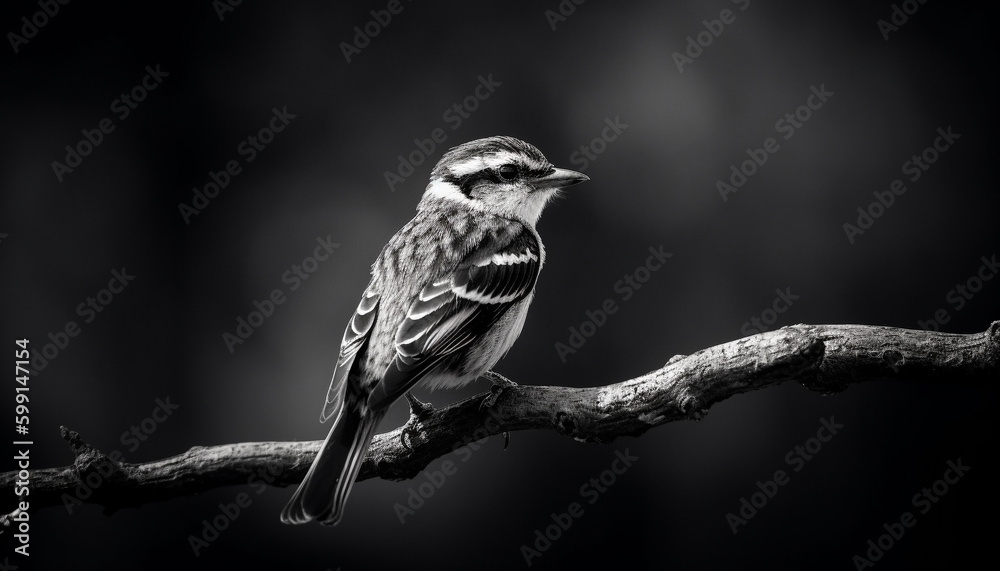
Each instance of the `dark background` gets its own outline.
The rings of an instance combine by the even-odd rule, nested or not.
[[[744,336],[744,323],[772,307],[778,288],[800,296],[770,327],[802,323],[862,323],[914,328],[945,307],[948,332],[979,332],[1000,316],[1000,280],[988,281],[959,311],[945,297],[997,252],[995,21],[981,4],[927,2],[885,41],[875,22],[892,16],[892,2],[750,3],[745,11],[729,1],[581,5],[553,30],[544,13],[558,2],[408,3],[348,64],[341,49],[385,2],[347,7],[314,2],[238,6],[221,20],[211,3],[101,6],[72,1],[17,50],[3,47],[0,237],[4,343],[26,336],[38,351],[72,319],[81,330],[31,381],[32,467],[64,466],[73,459],[57,428],[66,425],[103,450],[121,449],[128,461],[147,461],[183,452],[193,445],[322,438],[327,428],[316,423],[341,336],[382,244],[412,215],[433,165],[448,146],[498,133],[533,142],[555,165],[580,169],[570,157],[617,117],[628,126],[584,171],[592,178],[549,207],[539,225],[549,256],[521,339],[496,369],[519,383],[594,386],[628,379],[661,366],[668,358]],[[1,557],[22,568],[207,569],[239,564],[251,568],[521,568],[521,548],[580,496],[580,487],[626,449],[639,459],[531,567],[560,569],[579,564],[686,569],[843,569],[911,505],[911,497],[943,476],[948,460],[960,459],[972,469],[876,563],[876,569],[963,568],[963,561],[992,554],[997,530],[995,388],[887,383],[859,384],[831,397],[791,384],[740,396],[713,407],[704,421],[671,424],[609,445],[580,444],[551,432],[515,432],[507,452],[497,437],[484,443],[437,492],[402,525],[393,510],[420,482],[363,481],[355,487],[341,526],[284,527],[277,516],[291,489],[230,488],[104,516],[98,507],[33,512],[30,561],[14,553],[8,536]],[[842,228],[898,177],[903,164],[949,126],[962,137],[852,244]],[[832,414],[843,427],[735,536],[724,518],[786,463],[785,454],[807,441]],[[715,184],[769,136],[781,147],[739,191],[722,200]],[[287,300],[232,354],[221,337],[277,287]],[[58,182],[51,166],[106,116],[116,126],[80,165]],[[187,225],[177,209],[233,159],[243,171]],[[253,502],[196,558],[187,541],[243,491]],[[392,193],[383,176],[438,127],[448,138]],[[661,245],[674,256],[631,298],[623,301],[614,284],[646,261],[648,247]],[[608,298],[619,308],[565,363],[554,348]],[[726,8],[737,18],[680,74],[672,57]],[[835,93],[788,141],[775,132],[775,122],[807,101],[811,85]],[[123,267],[136,279],[88,324],[75,311]],[[342,245],[294,292],[281,276],[327,237]],[[237,148],[284,107],[296,118],[249,164]],[[122,121],[109,108],[156,64],[169,75]],[[457,128],[442,115],[489,75],[502,84]],[[133,451],[120,438],[167,398],[179,407]],[[41,9],[32,1],[6,4],[0,23],[5,36]],[[420,393],[441,406],[486,389],[485,381],[462,391]],[[398,403],[382,430],[402,424],[406,408]]]

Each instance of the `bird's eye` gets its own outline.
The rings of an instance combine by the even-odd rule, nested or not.
[[[499,168],[499,176],[505,180],[512,180],[516,178],[518,173],[515,165],[511,164],[506,164]]]

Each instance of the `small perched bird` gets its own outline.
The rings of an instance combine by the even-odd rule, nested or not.
[[[392,403],[420,382],[429,388],[460,387],[484,375],[497,381],[506,380],[490,370],[520,335],[545,253],[535,225],[546,203],[561,189],[590,179],[572,170],[556,168],[534,146],[512,137],[498,136],[467,142],[446,152],[434,169],[415,216],[388,241],[372,267],[372,278],[346,330],[320,421],[336,420],[310,469],[280,516],[284,523],[300,524],[314,520],[333,525],[341,519],[346,501],[376,428]]]

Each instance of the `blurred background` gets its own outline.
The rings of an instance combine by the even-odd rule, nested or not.
[[[668,358],[783,325],[854,323],[977,333],[1000,317],[1000,282],[991,261],[998,253],[994,25],[978,4],[930,2],[639,2],[611,7],[598,2],[334,4],[311,2],[230,5],[224,1],[103,6],[28,2],[4,4],[0,119],[7,130],[0,159],[0,252],[3,340],[32,339],[31,467],[63,466],[73,459],[57,428],[65,424],[95,446],[137,463],[178,454],[197,444],[322,439],[328,428],[316,422],[342,334],[382,244],[413,215],[433,165],[449,146],[500,133],[530,141],[558,166],[583,170],[591,179],[550,206],[538,225],[549,255],[524,332],[497,370],[518,383],[597,387],[658,369]],[[530,561],[533,568],[566,568],[575,564],[712,569],[849,569],[905,510],[917,520],[875,563],[878,569],[948,569],[990,554],[997,530],[995,387],[867,383],[827,397],[791,384],[735,397],[714,407],[702,421],[670,424],[608,445],[581,444],[551,432],[514,432],[509,450],[495,437],[470,454],[446,457],[458,470],[402,523],[396,511],[424,481],[364,481],[355,486],[344,522],[336,528],[283,526],[277,517],[292,489],[233,487],[104,516],[95,506],[32,512],[31,558],[20,557],[5,534],[3,556],[22,568],[54,569],[90,563],[108,569],[245,568],[353,569],[417,567],[504,569],[526,566],[525,547],[574,501],[584,505],[571,527]],[[727,519],[780,469],[790,480],[734,534]],[[196,551],[189,542],[242,491],[253,499],[216,539]],[[971,469],[923,513],[911,500],[959,459]],[[626,452],[637,459],[591,504],[580,488]],[[571,354],[556,350],[608,299],[618,309]],[[831,417],[844,427],[805,463],[787,460]],[[276,290],[281,301],[240,343],[226,337]],[[651,246],[673,255],[626,297],[625,276],[642,278]],[[484,381],[463,391],[417,392],[437,406],[487,390]],[[907,188],[888,207],[870,206],[898,178]],[[771,137],[777,147],[758,168],[742,164]],[[405,422],[405,404],[397,403],[381,432]],[[437,128],[446,141],[427,146]]]

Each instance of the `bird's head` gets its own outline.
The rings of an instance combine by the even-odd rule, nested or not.
[[[583,173],[554,167],[537,148],[516,138],[504,136],[495,136],[465,143],[448,150],[433,170],[430,182],[424,194],[422,203],[434,200],[456,201],[466,207],[525,222],[533,226],[537,221],[546,203],[563,188],[589,180]]]

